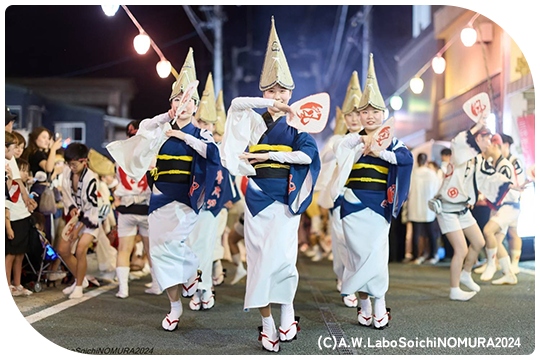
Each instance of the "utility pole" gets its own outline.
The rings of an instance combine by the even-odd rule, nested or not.
[[[202,6],[198,8],[205,13],[207,22],[201,22],[198,24],[202,27],[213,29],[214,39],[213,45],[211,51],[213,55],[213,77],[216,94],[223,89],[223,34],[222,30],[224,21],[226,21],[226,17],[222,5],[215,5],[211,6]]]
[[[362,48],[362,75],[361,79],[366,79],[367,77],[369,61],[370,47],[370,31],[371,9],[372,5],[366,5],[363,12],[364,16],[363,23]]]
[[[213,20],[214,38],[214,69],[215,89],[218,94],[223,88],[223,40],[222,31],[224,19],[224,15],[222,9],[222,5],[214,5],[214,16]]]

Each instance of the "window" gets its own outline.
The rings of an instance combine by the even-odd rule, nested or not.
[[[86,124],[83,122],[60,122],[54,124],[54,129],[55,133],[60,133],[64,140],[70,139],[70,142],[77,142],[86,143]]]
[[[413,39],[419,36],[421,32],[429,26],[431,22],[431,5],[413,5]]]
[[[28,115],[26,120],[27,122],[24,127],[30,131],[35,128],[38,127],[42,126],[42,117],[44,110],[45,112],[45,107],[38,106],[34,105],[30,105],[28,108]]]

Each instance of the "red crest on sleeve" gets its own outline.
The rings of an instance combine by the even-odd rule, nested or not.
[[[292,179],[293,175],[291,173],[289,176],[289,183],[288,194],[289,194],[295,190],[296,190],[296,186],[295,185],[292,181]]]
[[[395,185],[393,185],[387,189],[387,197],[388,203],[392,204],[394,200],[395,194]]]

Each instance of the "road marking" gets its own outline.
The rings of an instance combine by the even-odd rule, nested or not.
[[[84,294],[83,298],[77,299],[70,299],[26,317],[24,318],[31,324],[44,319],[48,317],[56,314],[62,311],[86,301],[90,299],[100,295],[118,286],[117,284],[112,284],[110,285],[102,286],[95,290],[89,291]]]

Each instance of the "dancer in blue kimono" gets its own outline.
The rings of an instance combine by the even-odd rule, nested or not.
[[[192,123],[199,99],[196,90],[181,113],[177,114],[184,92],[196,78],[193,50],[191,48],[170,96],[171,109],[167,112],[141,122],[136,136],[122,142],[111,143],[106,147],[128,176],[136,180],[144,176],[153,158],[157,156],[156,166],[150,173],[152,192],[149,207],[149,236],[150,254],[155,276],[161,290],[166,290],[171,304],[171,310],[162,321],[162,326],[165,330],[172,331],[176,329],[183,310],[179,295],[190,298],[196,291],[202,274],[198,271],[199,260],[186,241],[195,225],[198,213],[204,202],[208,200],[209,191],[205,191],[205,185],[214,183],[219,167],[219,151],[213,140],[211,132],[197,128]]]
[[[202,310],[208,310],[214,307],[215,303],[215,297],[212,278],[214,247],[218,231],[219,221],[218,216],[226,203],[233,198],[231,186],[229,172],[219,164],[216,177],[212,182],[207,183],[207,198],[199,214],[196,224],[188,238],[187,243],[199,259],[199,268],[204,275],[199,283],[198,287],[189,304],[191,310],[195,311]],[[202,97],[200,105],[195,116],[196,124],[197,127],[212,132],[217,121],[213,80],[210,72]]]
[[[342,293],[342,280],[346,265],[349,260],[348,253],[343,231],[343,227],[341,217],[341,204],[345,187],[339,197],[333,201],[331,195],[331,185],[337,176],[337,162],[334,151],[334,145],[349,133],[359,133],[362,129],[358,107],[362,96],[361,88],[359,82],[357,72],[354,71],[350,79],[342,109],[336,108],[336,124],[333,136],[329,138],[321,153],[322,168],[320,176],[315,187],[315,191],[320,191],[318,202],[321,207],[329,209],[328,223],[331,229],[333,262],[333,269],[337,279],[337,289],[340,294]],[[357,308],[358,302],[355,292],[341,297],[346,307]]]
[[[371,54],[366,83],[358,109],[363,129],[359,134],[352,133],[347,135],[335,145],[335,152],[338,163],[339,176],[332,186],[332,198],[337,199],[342,193],[341,216],[349,260],[345,264],[342,288],[342,296],[359,292],[360,305],[357,318],[360,325],[369,326],[373,323],[375,328],[382,329],[387,325],[390,319],[390,310],[386,308],[385,295],[388,289],[388,259],[389,255],[388,238],[391,219],[397,216],[403,203],[407,198],[413,162],[413,157],[404,144],[394,137],[387,149],[382,151],[370,150],[372,139],[371,135],[382,125],[385,104],[379,89],[375,73],[372,54]],[[374,304],[372,312],[370,296],[374,298]]]
[[[294,83],[272,19],[272,25],[259,86],[264,98],[237,98],[233,100],[229,109],[221,151],[223,165],[235,176],[245,175],[250,177],[245,196],[246,203],[244,228],[248,268],[244,309],[258,308],[262,316],[262,325],[259,329],[259,337],[265,350],[279,352],[279,342],[289,342],[297,337],[299,318],[294,315],[293,303],[298,283],[298,272],[296,268],[300,215],[311,203],[314,185],[320,170],[320,161],[315,140],[307,133],[301,132],[287,124],[285,114],[291,111],[287,104],[291,98]],[[275,326],[270,307],[272,303],[281,305],[281,322],[278,333]],[[262,116],[255,112],[253,108],[268,108]]]

